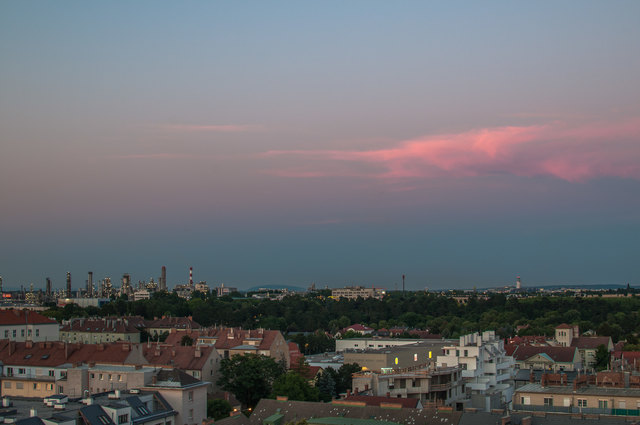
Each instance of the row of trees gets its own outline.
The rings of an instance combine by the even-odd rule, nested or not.
[[[329,401],[333,398],[351,388],[353,374],[361,369],[357,364],[346,364],[337,369],[327,368],[317,377],[310,376],[309,368],[302,358],[300,363],[288,371],[284,364],[276,362],[273,358],[254,354],[244,354],[221,360],[218,383],[221,388],[234,394],[238,401],[249,407],[255,406],[260,399],[269,397],[286,396],[291,400],[308,401]]]
[[[151,299],[132,302],[123,297],[116,299],[100,308],[88,307],[84,309],[74,305],[68,305],[63,308],[52,306],[45,314],[59,320],[85,316],[139,315],[149,319],[163,315],[182,316],[193,316],[194,320],[204,326],[216,324],[254,328],[260,327],[290,332],[323,332],[306,335],[300,345],[306,353],[325,351],[331,348],[331,342],[324,337],[324,331],[334,332],[353,323],[362,323],[374,328],[401,326],[428,329],[445,337],[455,337],[470,332],[494,329],[502,336],[513,336],[515,326],[529,324],[525,333],[552,335],[555,326],[563,322],[577,324],[584,330],[594,330],[602,335],[610,335],[614,341],[625,339],[631,344],[639,344],[634,331],[640,327],[640,297],[614,298],[578,298],[570,296],[542,296],[523,298],[508,298],[502,294],[494,294],[485,299],[471,297],[467,304],[460,304],[450,297],[429,293],[392,293],[383,299],[333,300],[315,293],[290,296],[280,301],[204,296],[197,297],[188,301],[170,293],[155,293]]]

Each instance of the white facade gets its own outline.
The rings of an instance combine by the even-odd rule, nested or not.
[[[43,341],[55,341],[59,339],[59,323],[47,323],[45,324],[22,324],[0,325],[0,339],[6,339],[19,342],[30,341],[38,342]]]
[[[377,349],[414,344],[418,342],[422,342],[426,340],[419,339],[389,338],[358,338],[336,339],[336,352],[342,352],[346,350],[354,350]]]
[[[514,389],[515,363],[513,357],[506,355],[503,340],[496,337],[495,331],[484,331],[481,336],[477,333],[461,336],[458,346],[444,346],[445,355],[436,357],[438,367],[448,367],[461,365],[467,395],[471,400],[473,406],[488,411],[510,401],[513,395]]]

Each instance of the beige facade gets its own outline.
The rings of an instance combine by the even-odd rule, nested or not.
[[[636,411],[635,416],[640,410],[640,388],[619,388],[587,386],[577,389],[571,386],[542,386],[537,383],[531,383],[516,390],[513,400],[513,410],[528,411],[540,411],[574,413],[587,413],[612,415],[626,415],[634,413],[629,411]]]
[[[2,377],[2,389],[1,393],[2,397],[43,398],[57,393],[56,381],[55,377],[41,376],[30,378],[10,377]]]
[[[384,289],[378,288],[370,288],[358,286],[353,287],[349,287],[332,289],[332,293],[331,297],[336,299],[343,298],[351,299],[364,298],[362,299],[371,298],[382,299],[386,292]]]
[[[464,397],[464,393],[461,378],[460,369],[456,367],[433,368],[423,367],[421,368],[408,368],[388,373],[361,372],[353,375],[352,388],[355,393],[363,392],[375,396],[386,396],[394,398],[418,398],[424,406],[430,405],[451,405]]]
[[[436,340],[393,347],[378,349],[371,349],[360,351],[344,351],[344,363],[355,363],[372,371],[379,372],[383,370],[399,369],[432,363],[435,363],[437,356],[442,355],[444,345],[449,343],[448,341]]]

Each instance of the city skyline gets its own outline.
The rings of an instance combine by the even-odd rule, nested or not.
[[[344,286],[350,284],[391,288],[407,274],[407,289],[481,287],[512,283],[521,274],[524,287],[557,284],[637,284],[637,240],[640,233],[640,131],[640,3],[633,1],[504,2],[443,4],[415,1],[396,3],[370,1],[303,3],[289,1],[228,3],[204,2],[157,4],[151,1],[98,3],[5,1],[0,4],[0,235],[0,273],[6,286],[43,286],[46,277],[61,288],[69,270],[78,289],[92,269],[95,283],[108,275],[116,285],[124,272],[136,281],[160,276],[160,266],[167,265],[168,284],[185,283],[188,266],[194,266],[194,279],[246,289],[261,284]]]

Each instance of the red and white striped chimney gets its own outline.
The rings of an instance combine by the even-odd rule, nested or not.
[[[191,266],[189,269],[189,285],[193,286],[193,271]]]

